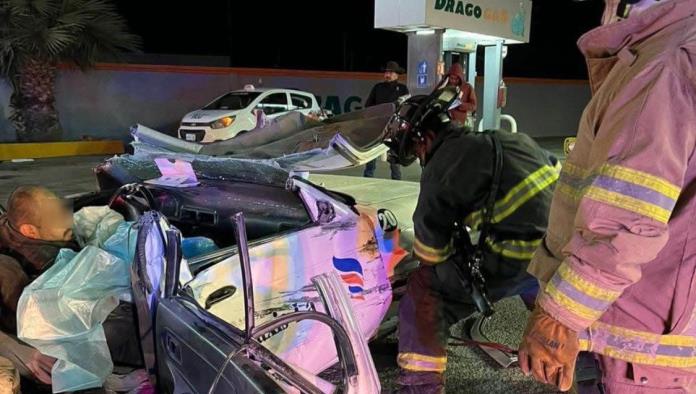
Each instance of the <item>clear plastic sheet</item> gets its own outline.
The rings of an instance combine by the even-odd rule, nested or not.
[[[124,220],[123,216],[112,210],[107,206],[99,206],[97,207],[86,207],[74,214],[74,227],[73,231],[75,236],[82,247],[89,245],[100,247],[115,233],[116,229]]]
[[[33,346],[42,353],[58,359],[52,370],[53,392],[73,391],[101,386],[113,367],[102,324],[118,304],[120,295],[130,292],[130,263],[94,246],[86,246],[79,254],[67,249],[61,251],[54,265],[25,289],[18,306],[18,328],[19,338]]]
[[[101,386],[113,367],[102,324],[117,305],[120,299],[130,299],[130,264],[134,256],[137,233],[132,224],[124,221],[122,216],[107,207],[86,207],[74,214],[74,231],[84,247],[79,253],[68,249],[61,250],[54,264],[28,286],[24,291],[18,305],[18,337],[42,352],[58,359],[52,370],[53,392],[72,391]]]
[[[18,335],[20,339],[33,346],[42,353],[58,359],[52,370],[53,393],[72,391],[101,387],[113,369],[113,365],[102,325],[121,300],[131,301],[131,265],[134,260],[138,238],[138,225],[125,221],[121,215],[107,207],[85,207],[74,215],[74,232],[81,240],[82,251],[78,252],[67,249],[61,250],[52,266],[25,288],[18,305]],[[197,255],[218,249],[213,241],[202,236],[181,240],[185,255]],[[164,254],[163,250],[156,248],[148,253],[148,260],[157,265]],[[150,249],[155,246],[151,241],[145,244]]]

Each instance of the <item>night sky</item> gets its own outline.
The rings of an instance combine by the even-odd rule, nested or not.
[[[132,31],[143,38],[143,52],[154,54],[167,54],[229,56],[231,67],[249,67],[339,71],[379,71],[386,61],[392,59],[405,65],[407,53],[406,35],[373,29],[374,9],[373,0],[319,1],[314,0],[294,1],[261,1],[245,2],[230,0],[165,1],[161,0],[120,0],[115,4],[127,19]],[[533,0],[531,44],[511,46],[504,64],[504,75],[508,77],[522,77],[584,79],[586,75],[584,62],[575,44],[580,35],[598,25],[603,7],[603,0],[592,0],[578,3],[571,0]],[[328,2],[344,8],[338,13],[329,11]]]

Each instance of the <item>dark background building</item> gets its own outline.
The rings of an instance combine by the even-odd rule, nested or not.
[[[245,2],[229,0],[199,0],[195,2],[152,0],[145,1],[119,0],[116,5],[127,19],[132,30],[143,38],[145,54],[161,54],[211,56],[222,58],[200,58],[195,62],[240,67],[280,68],[315,70],[359,71],[377,71],[390,58],[406,64],[407,41],[405,35],[373,29],[374,5],[373,0],[325,1],[309,0],[301,1],[263,1]],[[603,0],[576,2],[570,0],[534,0],[530,44],[511,46],[505,64],[505,76],[522,77],[586,79],[585,63],[574,45],[580,35],[598,25],[603,7]],[[179,62],[187,56],[179,56]]]

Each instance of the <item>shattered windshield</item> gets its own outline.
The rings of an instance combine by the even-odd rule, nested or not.
[[[203,108],[205,110],[240,110],[249,106],[260,94],[259,92],[231,92],[217,99]]]
[[[158,178],[161,174],[154,160],[158,158],[166,158],[172,160],[184,160],[190,162],[197,177],[204,179],[229,180],[277,186],[284,186],[288,177],[288,172],[280,167],[275,160],[255,160],[220,158],[215,158],[210,156],[170,152],[144,143],[133,143],[135,151],[134,155],[123,155],[113,157],[106,162],[110,173],[124,183],[141,182],[150,179]]]

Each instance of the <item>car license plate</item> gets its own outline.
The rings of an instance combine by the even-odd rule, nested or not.
[[[185,140],[195,142],[196,140],[196,135],[194,134],[186,134]]]

